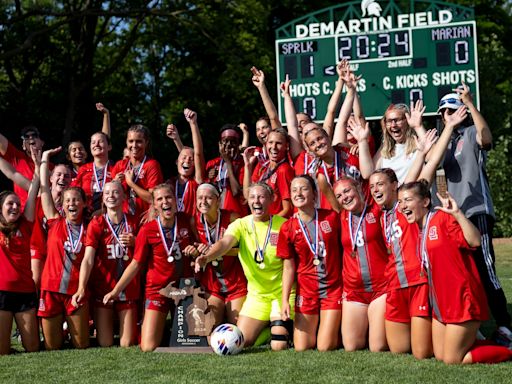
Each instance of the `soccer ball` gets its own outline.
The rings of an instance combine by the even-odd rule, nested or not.
[[[239,328],[232,324],[226,323],[227,324],[222,324],[215,328],[211,335],[210,339],[210,343],[213,351],[219,355],[234,355],[239,353],[243,349],[244,343],[244,338],[242,333]]]

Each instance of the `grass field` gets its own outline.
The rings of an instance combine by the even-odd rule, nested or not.
[[[512,383],[512,363],[493,365],[447,366],[434,360],[418,361],[409,356],[386,353],[373,354],[368,352],[347,353],[340,351],[325,353],[311,352],[297,353],[293,351],[271,352],[265,348],[248,349],[238,356],[220,357],[213,355],[187,355],[156,353],[143,353],[135,347],[129,349],[111,348],[105,349],[93,348],[83,351],[69,350],[28,354],[18,353],[0,358],[0,383],[55,383],[72,382],[101,384],[106,383],[132,383],[140,382],[163,383],[238,383],[344,383],[348,382],[387,383],[435,382],[440,383]],[[498,272],[508,298],[512,302],[512,242],[496,246]],[[484,329],[487,334],[493,330],[493,323],[487,323]]]

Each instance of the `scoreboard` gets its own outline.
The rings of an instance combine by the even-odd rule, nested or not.
[[[464,81],[471,89],[477,106],[479,107],[478,86],[478,67],[476,37],[476,26],[473,9],[439,1],[386,1],[364,0],[347,2],[306,15],[287,24],[276,30],[276,64],[278,86],[285,78],[287,73],[292,81],[290,92],[298,111],[305,111],[317,121],[322,121],[337,78],[336,63],[343,59],[349,60],[352,70],[362,75],[358,88],[364,112],[368,119],[380,118],[390,103],[409,103],[423,98],[426,108],[425,115],[435,115],[440,98]],[[278,95],[278,107],[281,121],[285,121],[282,96]],[[405,12],[401,9],[404,4],[410,7]]]

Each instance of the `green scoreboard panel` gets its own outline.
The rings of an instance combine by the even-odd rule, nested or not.
[[[435,115],[439,99],[463,82],[469,85],[479,107],[478,82],[478,67],[476,37],[476,25],[472,9],[438,1],[385,1],[365,0],[347,2],[306,15],[287,24],[277,30],[275,43],[278,85],[284,80],[287,73],[292,80],[290,91],[297,110],[306,112],[318,121],[322,121],[337,78],[336,63],[343,59],[348,59],[353,70],[363,78],[357,84],[365,115],[370,119],[380,118],[390,103],[408,103],[422,98],[427,108],[425,115]],[[278,95],[280,120],[285,121],[282,96]],[[407,12],[402,11],[404,5],[408,6]]]

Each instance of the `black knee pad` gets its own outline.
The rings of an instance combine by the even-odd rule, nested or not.
[[[271,340],[288,342],[290,345],[293,338],[293,322],[291,319],[286,321],[280,320],[275,320],[270,322],[271,334]],[[289,335],[284,335],[276,334],[272,333],[272,327],[274,327],[275,326],[280,326],[284,327],[287,331]]]

